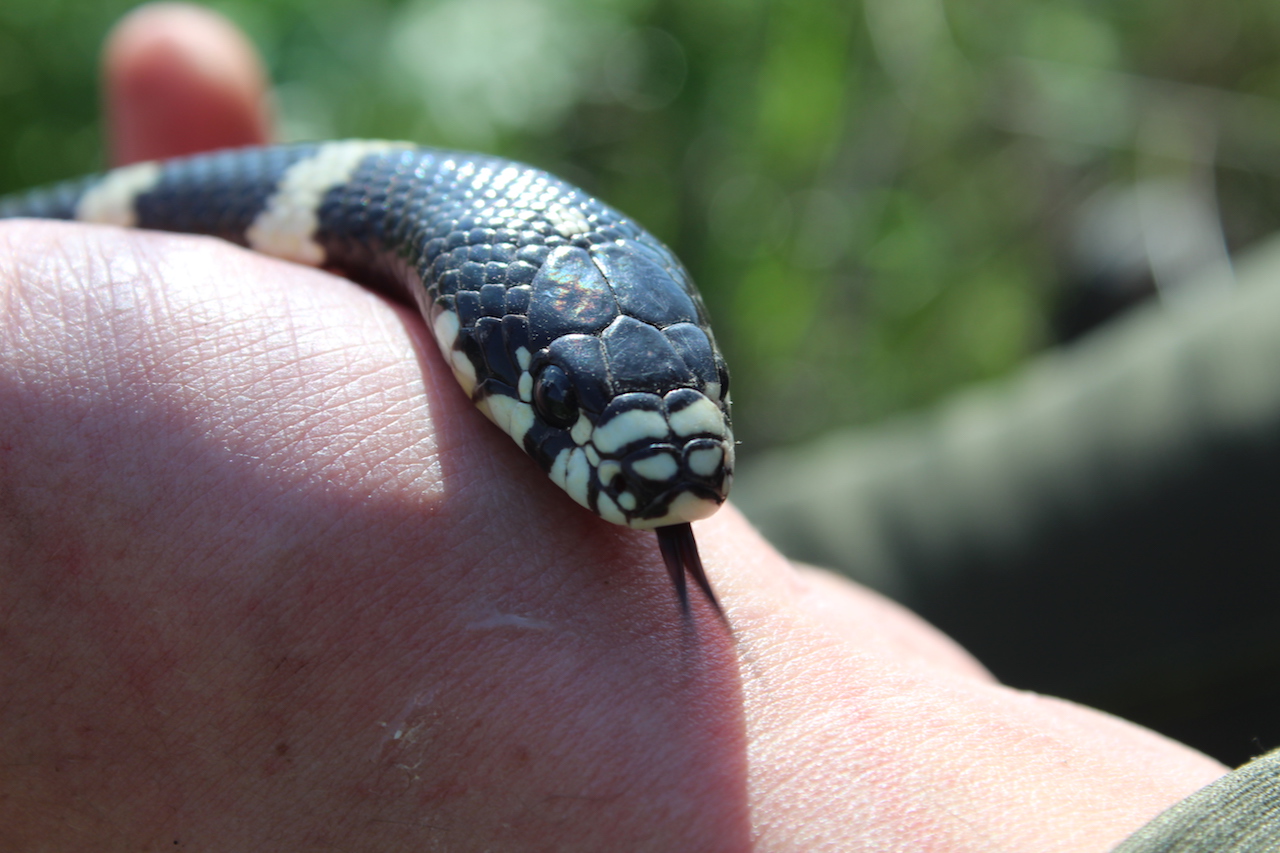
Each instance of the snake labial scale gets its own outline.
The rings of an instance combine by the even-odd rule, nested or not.
[[[577,502],[611,523],[658,531],[662,554],[686,611],[685,574],[690,574],[718,610],[688,522],[707,517],[726,500],[734,465],[727,369],[713,337],[703,303],[687,272],[664,245],[630,219],[545,171],[501,158],[419,147],[406,143],[360,140],[238,149],[123,167],[105,174],[0,199],[0,217],[42,217],[212,235],[273,256],[337,270],[368,285],[396,287],[418,305],[454,375],[481,411],[515,440],[551,479]]]

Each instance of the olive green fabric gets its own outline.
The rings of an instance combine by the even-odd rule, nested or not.
[[[1143,722],[1235,764],[1280,740],[1280,631],[1276,631],[1275,601],[1280,601],[1280,252],[1278,241],[1237,263],[1238,288],[1225,297],[1169,308],[1154,303],[1043,359],[1009,381],[965,394],[933,412],[753,459],[746,446],[732,500],[790,557],[828,566],[895,597],[957,639],[1007,683],[1080,700]]]
[[[1280,849],[1280,750],[1258,758],[1168,809],[1114,849],[1112,853],[1267,853]]]

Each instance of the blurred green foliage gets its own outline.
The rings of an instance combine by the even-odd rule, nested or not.
[[[278,85],[277,102],[283,138],[386,137],[503,153],[558,172],[633,215],[674,247],[700,282],[733,368],[737,426],[746,452],[921,405],[958,386],[1005,373],[1050,342],[1049,310],[1064,279],[1075,218],[1095,192],[1156,176],[1189,176],[1209,187],[1228,247],[1243,247],[1280,225],[1280,6],[1256,0],[1224,5],[1177,0],[1049,0],[1033,4],[1007,0],[340,0],[228,0],[211,4],[244,28],[262,51]],[[16,189],[103,167],[95,76],[99,43],[130,3],[7,0],[0,7],[0,190]]]

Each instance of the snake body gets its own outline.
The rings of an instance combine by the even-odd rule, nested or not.
[[[0,199],[0,217],[52,218],[212,235],[273,256],[333,269],[370,286],[393,286],[418,305],[454,375],[481,412],[514,439],[546,474],[578,503],[609,522],[655,531],[682,606],[687,609],[686,573],[692,576],[718,610],[688,522],[709,516],[726,499],[735,460],[726,369],[697,289],[670,250],[627,217],[544,171],[501,158],[376,141],[345,141],[240,149],[128,166],[100,175]]]

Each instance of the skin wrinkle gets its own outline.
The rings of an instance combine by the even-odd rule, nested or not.
[[[969,694],[968,698],[954,704],[963,710],[956,712],[948,711],[946,703],[936,707],[926,719],[932,721],[930,728],[941,736],[944,730],[953,734],[959,732],[977,748],[968,752],[976,767],[982,767],[981,752],[1005,749],[1032,761],[1027,768],[1034,777],[1036,764],[1080,754],[1078,749],[1062,749],[1074,739],[1055,732],[1026,731],[1025,722],[1020,716],[1011,717],[1001,709],[1003,705],[980,701],[988,691],[972,681],[966,691],[956,687],[959,694]],[[955,790],[955,778],[948,777],[946,785],[938,786],[927,774],[921,777],[916,785],[911,785],[906,777],[890,772],[885,778],[885,784],[893,784],[897,793],[894,799],[901,805],[912,798],[911,789],[916,788],[924,798],[920,808],[936,811],[950,799],[939,802],[935,792]],[[879,769],[875,775],[884,775],[884,769],[901,765],[893,756],[905,750],[914,753],[927,748],[928,740],[892,747],[887,754],[879,754],[882,750],[877,745],[893,744],[878,737],[868,737],[863,725],[864,732],[855,735],[858,753],[869,762],[866,766]],[[918,691],[911,688],[910,683],[902,682],[897,689],[884,696],[866,696],[863,701],[867,706],[879,709],[873,729],[892,734],[895,724],[893,707],[901,702],[896,696],[909,697]],[[989,704],[982,729],[976,731],[966,728],[964,707],[973,704],[973,698],[979,698],[979,704]],[[797,778],[809,778],[807,774],[823,775],[819,767],[795,768]],[[1006,725],[1006,720],[1012,723],[1008,728],[1011,737],[992,737],[994,727]],[[791,755],[793,744],[786,739],[778,745],[777,755]],[[848,811],[849,803],[827,803],[835,814]],[[974,797],[974,804],[981,810],[991,800],[989,795]],[[1047,803],[1058,810],[1066,806],[1046,791]],[[814,731],[794,733],[798,741],[807,739],[812,747]],[[860,726],[844,724],[838,727],[842,733],[857,733]],[[857,785],[857,789],[876,789],[881,783],[868,782]],[[903,705],[903,712],[909,714],[914,707],[917,715],[920,710],[909,702]],[[900,729],[905,733],[919,728],[918,724]],[[858,812],[874,804],[864,803],[854,809]],[[1053,775],[1053,768],[1045,765],[1046,775]],[[768,764],[777,759],[770,756],[764,759]],[[1061,849],[1073,849],[1070,843],[1065,843]],[[792,792],[791,800],[804,794]],[[883,727],[878,719],[887,714]],[[965,751],[958,744],[949,748]],[[967,811],[953,806],[950,811]],[[806,718],[808,724],[813,724],[813,718]],[[882,681],[880,677],[872,676],[875,681]],[[958,837],[954,846],[961,846]],[[840,749],[829,749],[838,754]]]
[[[892,653],[904,654],[918,665],[932,668],[934,677],[974,678],[995,683],[994,677],[966,651],[949,638],[934,629],[910,611],[887,599],[875,600],[869,595],[859,595],[857,618],[851,619],[846,608],[837,609],[831,605],[839,588],[832,576],[818,568],[796,563],[797,588],[795,604],[817,621],[815,626],[844,642],[852,641],[888,656]]]
[[[854,766],[865,768],[859,775],[876,774],[878,767],[898,765],[891,758],[881,761],[884,746],[895,742],[895,725],[866,727],[875,720],[863,711],[850,718],[847,713],[854,708],[870,709],[892,704],[897,694],[912,695],[911,683],[919,681],[909,668],[893,667],[886,669],[879,656],[867,652],[850,659],[847,648],[832,634],[788,631],[784,624],[751,627],[750,634],[770,638],[769,646],[742,652],[744,691],[750,704],[768,704],[763,695],[785,693],[790,671],[801,672],[825,661],[838,662],[847,670],[849,663],[860,663],[865,673],[859,680],[869,686],[850,697],[847,687],[841,690],[846,699],[844,712],[831,711],[817,717],[810,713],[792,714],[803,724],[787,726],[788,733],[779,738],[776,720],[760,719],[755,721],[762,731],[774,729],[771,747],[752,756],[752,764],[771,767],[770,782],[753,789],[753,799],[766,804],[772,799],[828,801],[828,786],[804,794],[816,769],[806,762],[797,763],[794,756],[804,754],[848,753],[845,749],[815,747],[815,739],[832,736],[839,742],[856,736],[857,765],[843,765],[839,775],[848,775]],[[887,803],[878,805],[875,800],[860,800],[855,803],[830,803],[832,813],[857,814],[866,821],[870,812],[883,810]],[[818,849],[805,846],[821,835],[812,824],[805,834],[789,838],[789,842],[805,849]],[[788,648],[788,663],[780,667],[772,659],[775,648]],[[875,782],[851,785],[850,791],[876,791],[880,786]],[[760,837],[773,837],[773,830],[766,824],[756,826]],[[905,784],[901,778],[889,782],[897,787]],[[742,620],[735,612],[735,624],[742,626]],[[751,737],[751,742],[762,742],[766,739]],[[893,800],[900,807],[901,794]],[[888,749],[890,756],[901,750]]]
[[[531,702],[535,702],[545,695],[549,695],[549,697],[560,697],[563,695],[572,694],[572,690],[564,690],[560,688],[553,683],[546,683],[540,680],[538,685],[535,686],[536,694],[529,698]],[[564,725],[569,732],[577,735],[577,731],[582,728],[566,716],[564,720]],[[467,686],[465,682],[467,678],[474,678],[470,670],[461,673],[460,677],[464,682],[461,684],[457,684],[457,689],[466,690]],[[590,708],[571,708],[570,712],[577,713],[589,720],[591,716]],[[558,643],[562,648],[567,642],[571,646],[582,641],[561,636]],[[561,713],[550,713],[550,715],[546,715],[540,719],[558,720],[562,717]],[[493,684],[499,684],[501,680],[505,677],[499,672],[492,681]],[[557,672],[563,672],[565,671],[553,666],[549,673],[553,675]],[[563,697],[557,701],[563,704]],[[449,679],[449,683],[453,684],[453,679]],[[541,661],[545,655],[545,651],[540,659]]]
[[[280,403],[274,407],[287,423],[299,423],[299,428],[289,432],[290,440],[281,450],[285,459],[311,454],[310,447],[332,447],[336,442],[345,448],[337,457],[346,470],[342,476],[359,479],[375,468],[357,452],[362,447],[383,443],[389,430],[382,422],[386,413],[384,377],[407,373],[402,359],[389,360],[373,375],[362,376],[344,369],[350,359],[345,356],[354,349],[368,349],[366,341],[334,341],[315,336],[312,340],[298,340],[289,319],[297,321],[301,312],[294,306],[282,309],[280,344],[266,342],[267,356],[282,354],[290,356],[266,371],[266,377],[242,388],[228,387],[222,391],[227,397],[250,396],[254,393],[261,394],[261,383],[265,382]],[[347,407],[342,417],[323,417],[341,407]],[[344,462],[348,459],[360,459],[364,464],[354,468]],[[325,377],[318,385],[314,381],[315,376]],[[346,377],[341,381],[334,381],[329,377]],[[351,391],[368,387],[360,394]],[[375,299],[368,304],[381,307]],[[243,337],[236,345],[238,350],[243,344]],[[353,424],[352,412],[359,413]]]
[[[184,396],[189,384],[182,377],[188,370],[180,370],[177,374],[161,383],[162,385],[177,391]],[[199,354],[195,360],[188,359],[183,367],[187,369],[199,369],[203,367],[207,357]],[[153,321],[143,321],[145,325],[158,325],[162,327],[169,325],[162,323],[158,324]],[[167,305],[172,306],[174,302],[173,294],[165,301]],[[168,358],[159,360],[169,365],[173,365],[173,360]],[[198,397],[191,402],[198,405]],[[203,440],[202,435],[195,440]],[[163,342],[156,345],[163,347]]]
[[[313,426],[301,432],[299,444],[329,444],[340,438],[346,449],[343,457],[359,461],[351,469],[361,480],[376,472],[385,478],[388,461],[404,451],[386,440],[395,425],[383,423],[387,418],[398,414],[391,407],[411,408],[403,403],[397,403],[388,394],[383,379],[395,380],[408,379],[403,364],[413,362],[407,359],[399,364],[387,363],[376,374],[362,377],[358,382],[339,387],[321,387],[306,390],[292,405],[302,415],[314,412],[332,412],[340,406],[350,406],[358,411],[369,409],[367,422],[346,423],[346,418],[335,417],[322,421],[317,419]],[[308,363],[298,365],[306,372],[319,374],[325,372],[324,364],[333,356],[339,356],[357,344],[344,345],[343,349],[308,356]],[[426,446],[421,443],[414,450],[430,459],[433,455],[428,430]],[[331,371],[339,375],[352,375],[351,371]],[[388,447],[385,455],[377,448]]]
[[[65,375],[63,382],[49,384],[39,383],[33,388],[29,381],[18,380],[21,384],[13,388],[27,403],[13,408],[31,412],[37,420],[43,416],[38,413],[52,405],[58,405],[60,400],[75,399],[83,411],[76,424],[85,427],[81,432],[89,432],[81,441],[87,440],[90,446],[101,443],[101,438],[94,438],[94,432],[101,436],[101,430],[95,430],[91,416],[92,408],[96,405],[93,394],[85,394],[85,384],[66,372],[75,367],[74,362],[65,362],[53,360],[47,364]],[[31,306],[32,316],[39,316],[40,312],[35,306],[39,301],[36,289],[23,286],[30,297],[25,301]],[[82,331],[59,321],[61,333]],[[62,487],[56,485],[47,498],[54,501]],[[93,351],[82,344],[80,351],[91,356]],[[68,472],[67,478],[78,478],[82,476],[79,472]],[[67,296],[59,293],[59,301],[65,305]],[[20,391],[25,386],[27,391]],[[28,500],[35,496],[28,495]]]
[[[834,782],[829,777],[815,789],[812,780],[823,778],[810,763],[796,760],[795,749],[802,749],[804,754],[821,753],[826,729],[820,727],[812,714],[802,712],[793,719],[777,714],[753,720],[752,727],[759,730],[748,734],[748,740],[753,746],[750,762],[753,767],[769,768],[769,772],[757,774],[753,779],[751,795],[757,806],[753,811],[753,826],[757,837],[771,838],[780,843],[788,839],[786,814],[789,808],[776,812],[770,805],[774,803],[808,802],[818,806],[827,800],[827,783]],[[853,760],[841,768],[840,775],[846,777],[866,775],[874,765],[874,755],[869,738],[862,734]],[[856,801],[844,807],[871,823],[869,812],[884,808],[877,800],[866,798],[867,789],[874,790],[874,785],[857,785],[848,787]],[[744,695],[750,700],[760,695],[748,682],[744,684]],[[783,829],[775,828],[775,821],[783,821]],[[852,730],[859,731],[855,719],[851,724]],[[819,806],[817,813],[822,814],[827,811]],[[773,819],[764,816],[773,813]]]

